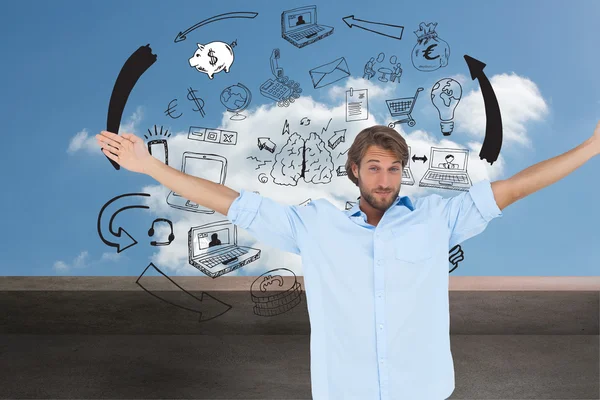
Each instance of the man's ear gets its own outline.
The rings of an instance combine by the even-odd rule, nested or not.
[[[358,167],[356,163],[353,163],[351,169],[352,167],[352,171],[355,177],[358,177]]]

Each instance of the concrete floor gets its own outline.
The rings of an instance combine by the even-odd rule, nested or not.
[[[35,277],[30,278],[23,289],[23,277],[11,282],[11,276],[0,279],[0,398],[91,398],[280,399],[310,399],[309,332],[308,316],[304,296],[297,307],[273,317],[255,316],[249,291],[231,290],[190,293],[202,299],[200,303],[188,294],[175,291],[154,292],[165,299],[191,308],[187,310],[160,300],[137,287],[121,287],[117,290],[92,290],[57,284],[51,288],[39,280],[36,291]],[[451,341],[456,373],[456,388],[450,399],[600,399],[599,291],[522,291],[451,291]],[[106,277],[96,277],[97,287],[110,288]],[[134,282],[135,277],[121,277]],[[202,314],[193,311],[195,306]]]

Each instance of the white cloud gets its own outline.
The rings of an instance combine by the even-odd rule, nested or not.
[[[371,114],[367,120],[347,123],[345,119],[345,93],[350,87],[369,90],[369,100],[391,98],[398,85],[382,85],[359,78],[349,78],[340,86],[334,86],[323,92],[331,104],[327,105],[308,97],[301,97],[288,107],[278,107],[274,104],[255,107],[243,112],[247,117],[243,122],[229,120],[231,114],[224,112],[219,128],[237,132],[237,145],[228,145],[190,140],[187,131],[175,132],[168,139],[169,166],[181,170],[183,152],[209,153],[224,156],[227,161],[225,185],[237,191],[243,189],[257,192],[285,204],[299,204],[308,199],[325,198],[343,210],[346,200],[354,201],[359,194],[358,189],[346,176],[338,177],[334,170],[345,164],[347,150],[360,130],[376,124],[388,123]],[[444,137],[438,132],[431,133],[421,130],[404,131],[405,125],[397,125],[396,129],[406,140],[415,156],[430,155],[430,147],[469,148],[468,171],[473,183],[486,179],[501,179],[505,166],[502,153],[492,167],[487,161],[478,159],[485,125],[476,117],[484,111],[480,92],[473,90],[467,93],[468,88],[477,86],[462,74],[452,77],[462,83],[465,94],[457,111],[455,130],[462,129],[476,137],[464,145],[453,140],[461,135]],[[308,184],[301,179],[296,186],[274,185],[271,170],[274,157],[287,142],[288,134],[283,134],[285,120],[289,123],[289,134],[296,133],[306,140],[313,131],[326,142],[338,131],[346,129],[345,140],[334,149],[330,150],[334,166],[333,178],[329,184]],[[205,275],[188,263],[188,231],[193,227],[228,218],[218,213],[207,214],[184,211],[169,206],[165,201],[171,189],[159,184],[144,187],[142,191],[152,196],[143,199],[154,215],[173,221],[175,240],[168,246],[158,246],[150,260],[167,275]],[[527,121],[539,120],[546,111],[545,103],[532,82],[520,77],[501,75],[491,78],[502,108],[506,132],[505,138],[523,143],[526,136],[524,125]],[[238,241],[240,245],[260,248],[262,252],[259,260],[227,275],[259,275],[271,269],[283,267],[289,268],[298,275],[302,274],[300,257],[260,243],[242,229],[238,227]],[[401,194],[416,197],[434,193],[452,195],[458,192],[421,188],[416,182],[414,186],[402,185]],[[166,241],[170,231],[168,224],[157,222],[152,240]],[[417,183],[427,170],[428,163],[410,161],[411,169]],[[258,137],[266,137],[276,145],[274,153],[258,147]],[[141,121],[141,113],[135,113],[129,120],[133,126]],[[310,125],[299,124],[303,117],[309,117]],[[261,173],[268,178],[267,184],[258,180]],[[506,101],[521,105],[516,107],[508,106]],[[206,173],[215,172],[209,169],[202,169]],[[56,262],[58,269],[65,263]],[[520,135],[517,141],[514,135]]]
[[[73,154],[81,150],[84,150],[90,153],[98,155],[103,155],[96,141],[95,135],[89,136],[88,130],[84,128],[83,130],[77,133],[71,139],[67,151],[69,154]],[[121,124],[119,128],[119,132],[124,132],[138,134],[137,129],[143,117],[143,108],[139,105],[132,115],[127,120],[125,124]]]
[[[79,269],[88,268],[102,261],[108,261],[115,262],[121,259],[121,254],[117,253],[104,253],[99,260],[89,260],[89,253],[86,249],[85,251],[83,251],[77,256],[69,263],[61,260],[54,262],[53,266],[54,270],[58,273],[65,273],[70,271],[74,269]]]
[[[532,141],[528,134],[526,125],[531,122],[539,121],[548,115],[549,109],[536,84],[528,78],[522,77],[514,74],[501,74],[492,76],[490,81],[495,93],[501,110],[503,129],[503,144],[516,144],[528,147],[532,147]],[[478,87],[467,93],[463,92],[463,97],[455,111],[455,130],[460,130],[472,135],[477,141],[485,137],[485,127],[486,123],[484,103],[480,88]]]
[[[262,106],[245,111],[247,118],[243,122],[231,121],[228,113],[224,113],[219,128],[237,132],[238,138],[236,145],[225,145],[188,140],[186,131],[174,133],[168,140],[170,167],[180,170],[182,153],[186,151],[223,155],[227,160],[227,169],[225,185],[237,191],[241,189],[258,192],[284,204],[298,204],[308,199],[325,198],[343,210],[346,200],[354,201],[360,192],[346,176],[338,177],[335,172],[330,184],[308,184],[301,180],[296,186],[284,186],[273,184],[270,172],[273,162],[257,168],[261,163],[248,157],[255,157],[261,161],[274,160],[274,155],[265,149],[259,150],[257,143],[259,137],[267,137],[276,144],[275,155],[285,145],[288,135],[282,135],[285,121],[289,121],[289,134],[296,132],[305,140],[311,132],[317,132],[326,143],[336,131],[346,129],[345,141],[331,151],[335,168],[345,165],[346,155],[339,156],[347,150],[360,130],[375,124],[386,124],[370,116],[368,120],[346,123],[344,98],[330,107],[307,97],[302,97],[289,107],[281,108],[274,105]],[[144,192],[152,194],[146,203],[157,217],[169,218],[174,224],[175,241],[171,245],[158,248],[151,261],[169,275],[204,275],[188,263],[187,235],[190,228],[218,220],[226,220],[226,216],[219,214],[200,214],[171,208],[165,201],[170,190],[160,184],[142,188]],[[271,269],[283,267],[289,268],[298,275],[302,274],[300,257],[259,243],[242,229],[238,227],[238,243],[244,246],[257,247],[263,250],[259,260],[232,272],[227,275],[259,275]],[[431,146],[461,148],[465,146],[447,139],[419,130],[406,134],[399,125],[398,130],[406,140],[415,156],[428,155]],[[479,159],[478,143],[469,143],[470,154],[469,163],[469,173],[474,183],[485,178],[492,179],[502,175],[504,161],[501,155],[493,167]],[[417,186],[402,186],[402,195],[417,196],[432,193],[434,189],[421,188]],[[428,164],[410,162],[416,181],[424,174]],[[155,235],[165,241],[170,231],[167,224],[161,224]],[[262,173],[266,174],[269,183],[262,184],[257,177]],[[308,126],[299,125],[303,116],[312,120]],[[335,93],[339,93],[339,89],[330,89]],[[322,132],[328,124],[327,130]]]

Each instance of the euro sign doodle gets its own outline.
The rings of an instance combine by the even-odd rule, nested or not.
[[[177,118],[181,117],[182,113],[181,113],[177,116],[173,116],[173,114],[176,110],[175,109],[177,106],[176,101],[177,103],[177,99],[173,99],[169,104],[167,110],[165,110],[165,115],[167,115],[173,119],[177,119]],[[174,101],[175,103],[175,105],[171,105],[173,104]]]
[[[209,64],[212,66],[215,66],[218,60],[218,58],[214,55],[214,51],[215,50],[211,49],[208,51],[208,55],[210,58]]]
[[[195,93],[198,90],[195,90],[190,87],[189,89],[188,87],[188,94],[187,96],[188,100],[193,101],[196,105],[197,109],[193,109],[193,111],[196,111],[200,113],[203,118],[205,115],[205,113],[203,109],[204,105],[205,104],[203,99],[197,97]]]
[[[431,53],[436,46],[437,48],[437,44],[432,44],[426,48],[424,52],[423,50],[423,57],[428,60],[433,60],[440,57],[439,54],[434,57],[431,57]]]

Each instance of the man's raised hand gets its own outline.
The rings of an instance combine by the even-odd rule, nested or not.
[[[122,167],[133,172],[145,173],[148,166],[154,159],[149,152],[145,143],[141,138],[129,133],[125,133],[120,136],[114,133],[106,131],[102,131],[96,136],[97,142],[105,155],[116,162]]]

